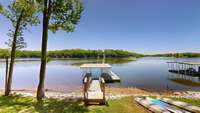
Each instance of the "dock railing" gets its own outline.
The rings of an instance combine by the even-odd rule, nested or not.
[[[86,77],[88,76],[84,77],[83,82],[83,87],[84,99],[86,101],[87,96],[86,98],[87,95],[86,94],[89,87],[89,85],[92,79],[91,77]]]
[[[104,96],[100,99],[96,98],[98,99],[94,100],[96,99],[92,100],[88,99],[88,94],[89,88],[93,79],[91,78],[93,77],[84,77],[83,84],[83,89],[84,97],[84,101],[86,105],[90,102],[92,101],[93,102],[99,102],[103,104],[105,104],[106,101],[105,96],[105,82],[104,78],[100,77],[99,76],[98,82],[99,80],[100,89],[103,95],[101,96]]]
[[[105,103],[105,81],[103,77],[99,77],[101,88],[102,93],[103,91],[103,99]]]

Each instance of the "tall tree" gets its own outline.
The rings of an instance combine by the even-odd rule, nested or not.
[[[47,49],[48,33],[48,29],[52,31],[54,33],[59,30],[63,30],[67,32],[72,32],[79,21],[81,14],[83,10],[82,4],[80,0],[37,0],[39,4],[42,4],[43,10],[42,8],[43,16],[43,28],[42,37],[41,56],[41,65],[40,69],[39,82],[37,92],[37,99],[40,100],[45,96],[44,91],[44,85],[46,68],[47,58]]]
[[[11,21],[12,25],[13,28],[9,30],[9,31],[8,35],[11,37],[7,43],[6,44],[11,47],[10,62],[9,66],[8,77],[6,82],[5,91],[5,96],[8,96],[10,93],[11,89],[13,72],[14,68],[15,56],[16,49],[20,49],[26,46],[26,44],[24,41],[23,35],[23,31],[27,29],[28,25],[36,25],[40,22],[39,21],[36,15],[37,10],[35,2],[32,0],[14,0],[9,4],[8,9],[2,9],[5,10],[1,12],[7,19]]]
[[[3,9],[3,7],[0,3],[0,13]]]

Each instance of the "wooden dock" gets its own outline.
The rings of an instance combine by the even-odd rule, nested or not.
[[[112,68],[109,64],[103,64],[105,63],[100,64],[84,64],[79,67],[85,71],[83,75],[83,85],[84,101],[86,105],[92,103],[97,103],[104,104],[106,103],[105,94],[105,83],[117,81],[120,81],[120,79],[117,74],[116,74],[110,70],[108,70]],[[100,73],[98,78],[94,77],[93,76],[92,69],[99,69]]]
[[[90,78],[92,77],[85,77],[84,80],[84,101],[86,105],[92,103],[96,103],[105,104],[105,82],[103,78],[95,79]]]

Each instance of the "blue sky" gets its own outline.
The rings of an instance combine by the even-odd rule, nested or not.
[[[107,48],[116,49],[124,49],[137,52],[148,54],[160,53],[175,52],[200,52],[200,0],[83,0],[84,5],[85,9],[82,16],[80,22],[73,33],[67,33],[63,31],[59,31],[55,34],[49,32],[48,48],[49,50],[62,49],[80,48],[87,49],[103,49]],[[29,31],[25,31],[25,39],[28,45],[26,49],[37,50],[41,49],[41,25],[29,28]],[[8,39],[7,33],[9,28],[11,28],[9,21],[4,17],[0,15],[0,48],[4,48],[8,47],[3,43]],[[5,5],[9,4],[7,0],[0,0]]]

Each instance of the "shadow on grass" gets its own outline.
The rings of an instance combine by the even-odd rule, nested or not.
[[[49,99],[45,99],[42,101],[37,101],[35,98],[31,97],[23,97],[19,95],[14,95],[16,96],[11,96],[7,97],[3,96],[0,96],[0,112],[31,112],[48,113],[84,113],[89,111],[87,107],[84,106],[80,100],[75,101],[69,100]]]
[[[45,113],[43,112],[48,113],[84,113],[89,111],[88,108],[83,105],[81,101],[76,101],[62,100],[52,99],[48,99],[43,101],[38,101],[35,105],[35,110],[40,113]]]

